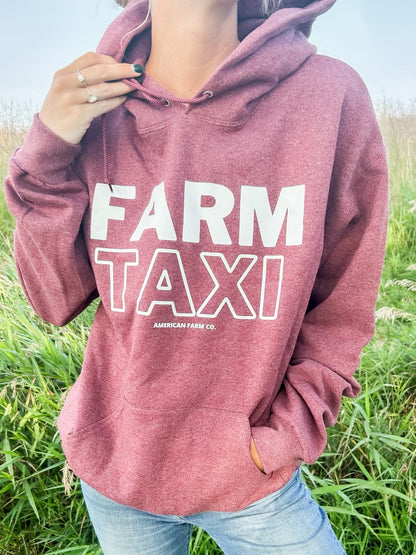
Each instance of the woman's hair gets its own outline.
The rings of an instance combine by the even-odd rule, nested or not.
[[[264,15],[268,16],[280,9],[287,7],[304,7],[316,0],[262,0],[262,10]],[[116,3],[124,8],[129,2],[129,0],[115,0]]]
[[[268,16],[280,9],[291,7],[296,7],[303,8],[310,4],[316,0],[262,0],[262,10],[264,15]]]
[[[276,11],[281,7],[282,1],[283,0],[262,0],[262,10],[265,15],[268,16],[275,12]]]

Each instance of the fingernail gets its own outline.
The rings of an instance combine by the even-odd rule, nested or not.
[[[132,72],[133,71],[137,73],[143,73],[144,69],[144,66],[140,64],[135,64],[131,65]]]
[[[143,74],[138,77],[134,78],[135,80],[141,84],[142,84],[144,79],[144,75]]]

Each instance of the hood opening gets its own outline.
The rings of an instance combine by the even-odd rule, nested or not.
[[[336,0],[238,0],[238,33],[241,42],[211,76],[193,99],[176,98],[150,79],[141,83],[134,78],[128,81],[135,89],[123,107],[135,117],[138,130],[153,127],[155,118],[166,118],[163,107],[169,108],[172,103],[188,104],[189,111],[194,105],[199,105],[204,117],[213,124],[233,128],[243,124],[263,97],[301,67],[317,50],[307,40],[313,21],[332,7]],[[121,62],[146,64],[151,49],[151,19],[148,0],[117,0],[119,4],[127,6],[110,25],[99,44],[96,52],[111,56]],[[106,120],[105,116],[103,120],[104,182],[109,183]],[[267,17],[264,8],[266,4],[274,12]],[[138,102],[139,98],[147,102]]]
[[[275,18],[278,12],[290,11],[291,24],[299,30],[307,37],[309,37],[313,23],[317,17],[332,7],[336,0],[238,0],[239,33],[240,40],[244,39],[247,35],[271,17]],[[109,31],[115,25],[119,28],[118,44],[112,43],[110,52],[116,59],[120,59],[127,49],[129,43],[136,34],[150,32],[151,21],[149,0],[115,0],[116,3],[125,8],[110,26]],[[126,23],[124,15],[136,13],[138,17],[130,20],[130,24]],[[105,36],[98,47],[102,47],[105,42]]]

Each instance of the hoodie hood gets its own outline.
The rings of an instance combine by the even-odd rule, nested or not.
[[[204,113],[211,121],[216,120],[223,125],[228,123],[235,124],[246,119],[259,100],[282,81],[297,70],[317,50],[307,40],[312,23],[317,17],[328,10],[336,0],[317,0],[305,7],[289,7],[280,9],[267,18],[262,13],[260,0],[240,0],[238,10],[238,29],[240,44],[223,62],[211,76],[204,86],[192,99],[179,99],[161,87],[145,74],[143,85],[134,79],[128,81],[136,88],[124,106],[134,114],[135,110],[131,101],[138,98],[164,108],[172,103],[179,102],[192,105],[199,104]],[[118,62],[138,63],[145,65],[150,52],[151,40],[151,20],[140,26],[146,17],[148,6],[147,0],[133,0],[110,25],[98,46],[98,53],[113,56]],[[289,0],[285,5],[300,4],[299,0]],[[230,111],[230,94],[234,96]],[[146,124],[141,110],[142,125]]]
[[[273,13],[270,17],[274,17],[275,13],[280,12],[280,14],[285,10],[285,15],[293,19],[292,24],[298,28],[307,37],[310,35],[312,24],[317,17],[332,7],[336,0],[284,0],[280,9]],[[239,21],[242,22],[247,19],[257,21],[260,25],[266,18],[262,11],[262,2],[258,0],[240,0],[238,5],[239,13]],[[290,10],[289,14],[286,10]]]

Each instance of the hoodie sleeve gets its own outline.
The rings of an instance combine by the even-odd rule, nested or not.
[[[85,186],[73,172],[71,165],[80,151],[80,146],[67,143],[52,132],[35,116],[33,124],[22,147],[16,150],[10,161],[9,174],[5,181],[5,193],[9,209],[16,219],[14,242],[15,260],[19,278],[26,296],[36,313],[43,319],[57,325],[65,325],[82,311],[97,295],[95,282],[84,240],[81,223],[88,203],[88,192]]]
[[[308,306],[285,378],[273,403],[268,425],[252,428],[252,436],[266,473],[287,466],[299,465],[303,461],[311,465],[325,449],[327,439],[326,428],[335,424],[343,395],[353,397],[361,391],[353,375],[359,364],[362,349],[374,334],[374,311],[383,263],[387,223],[388,175],[384,145],[366,91],[362,91],[364,98],[346,104],[340,127],[327,212],[324,251]]]

